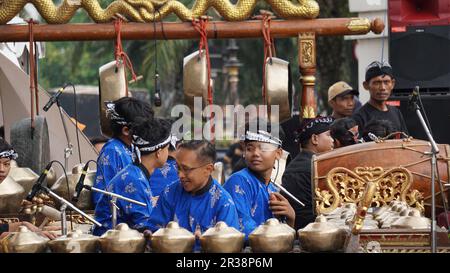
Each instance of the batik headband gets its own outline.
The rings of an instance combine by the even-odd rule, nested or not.
[[[2,152],[0,152],[0,158],[7,158],[12,159],[14,160],[18,158],[18,154],[12,149],[11,150],[7,150]]]
[[[247,130],[245,135],[241,136],[241,140],[248,141],[256,141],[260,142],[269,143],[279,146],[283,145],[282,144],[282,142],[280,139],[273,136],[269,133],[265,131],[261,130],[258,130],[258,133],[248,131]]]
[[[115,103],[110,101],[106,101],[105,103],[106,109],[106,116],[112,121],[113,121],[118,124],[123,125],[127,125],[128,123],[122,116],[118,114],[115,108]]]
[[[299,134],[298,139],[302,142],[310,138],[313,134],[317,135],[329,130],[330,126],[333,121],[334,120],[330,117],[317,117],[317,118],[309,120],[304,120],[304,125],[301,130]]]
[[[155,145],[151,145],[151,143],[136,135],[133,135],[133,145],[134,145],[142,152],[153,152],[165,146],[170,143],[174,148],[176,145],[177,138],[172,135],[169,135],[169,137],[163,141]]]

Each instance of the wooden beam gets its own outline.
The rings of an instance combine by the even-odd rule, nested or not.
[[[366,18],[331,18],[333,19],[291,20],[273,20],[271,23],[271,33],[273,37],[278,38],[296,37],[301,33],[313,32],[318,36],[349,35],[358,35],[365,34],[371,31],[377,34],[381,33],[384,28],[384,24],[382,20],[378,18],[371,22]],[[38,24],[33,27],[35,41],[77,41],[110,40],[115,39],[115,32],[113,23],[100,24],[90,23],[88,24],[64,24],[60,25],[54,24]],[[190,22],[156,22],[156,34],[153,23],[125,23],[122,27],[122,40],[140,40],[157,39],[198,39],[200,34],[193,28]],[[262,36],[261,27],[261,21],[257,20],[233,22],[220,21],[210,22],[207,29],[209,39],[248,38],[257,38]],[[28,41],[29,37],[28,29],[28,25],[0,25],[0,42],[23,41]]]
[[[316,81],[315,75],[316,73],[316,36],[314,32],[310,32],[308,33],[303,33],[299,34],[298,39],[298,61],[301,75],[300,82],[302,86],[302,96],[300,113],[302,118],[315,118],[317,113],[317,106],[315,97],[314,93]]]

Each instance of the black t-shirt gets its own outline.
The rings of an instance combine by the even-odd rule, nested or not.
[[[238,161],[242,158],[242,149],[240,143],[235,143],[231,145],[226,153],[226,154],[231,160],[231,165],[233,169],[234,167]],[[236,150],[241,150],[241,152],[239,155]]]
[[[301,119],[299,115],[294,115],[288,120],[282,123],[280,123],[284,133],[284,137],[282,140],[282,148],[290,154],[291,158],[295,158],[299,152],[300,147],[298,142],[296,142],[296,136],[297,138],[296,132],[300,131],[301,123]]]
[[[358,123],[360,135],[361,135],[365,125],[370,121],[374,119],[379,120],[389,120],[394,127],[394,131],[400,131],[409,134],[404,120],[402,114],[399,109],[393,106],[387,105],[388,111],[381,111],[376,108],[370,104],[366,103],[351,117]]]
[[[302,151],[291,162],[287,167],[282,178],[282,186],[293,195],[306,205],[304,207],[297,203],[289,197],[285,195],[294,210],[296,215],[295,220],[295,230],[297,230],[304,227],[315,220],[315,215],[313,207],[313,192],[312,190],[313,186],[311,180],[311,167],[312,153],[308,151]]]

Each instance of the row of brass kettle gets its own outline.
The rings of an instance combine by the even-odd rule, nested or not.
[[[268,220],[253,231],[249,236],[249,242],[253,252],[266,252],[270,253],[281,252],[287,252],[292,251],[295,237],[295,231],[286,224],[280,223],[277,219],[273,218]],[[199,239],[203,252],[214,253],[238,253],[243,251],[245,235],[234,228],[229,226],[224,222],[218,222],[215,226],[210,228],[201,235]],[[166,228],[162,228],[155,232],[151,237],[152,252],[167,253],[185,253],[193,251],[195,243],[195,235],[185,229],[180,227],[177,222],[169,222]]]
[[[129,228],[127,224],[121,223],[114,229],[108,231],[100,237],[82,233],[81,231],[75,231],[51,241],[29,230],[24,226],[20,227],[18,232],[11,233],[0,242],[0,252],[26,253],[33,252],[44,252],[49,247],[52,252],[59,253],[90,253],[100,251],[106,253],[141,253],[145,251],[146,241],[143,234],[135,230]],[[350,229],[326,218],[331,215],[319,215],[314,223],[309,224],[298,232],[301,250],[311,252],[338,251],[343,248]],[[252,252],[280,253],[293,251],[295,231],[287,225],[279,222],[276,218],[271,218],[261,225],[249,235],[249,241]],[[203,252],[214,253],[238,253],[243,251],[245,235],[234,228],[228,226],[223,222],[218,222],[215,226],[209,229],[200,236],[200,242]],[[181,227],[175,222],[170,222],[166,227],[160,229],[151,236],[151,251],[158,253],[185,253],[193,251],[195,243],[195,235]],[[395,228],[429,228],[429,219],[420,216],[417,210],[412,210],[408,215],[395,221]],[[393,208],[397,208],[396,203],[373,213],[373,217],[378,218]],[[340,208],[341,214],[352,206]]]
[[[0,252],[23,253],[45,252],[49,247],[52,252],[61,253],[84,253],[95,252],[99,249],[106,253],[141,253],[145,251],[146,241],[143,234],[135,230],[129,228],[127,224],[121,223],[114,229],[108,231],[100,237],[84,234],[80,231],[75,231],[51,241],[29,230],[24,226],[20,227],[18,232],[12,233],[2,240]],[[249,241],[253,252],[287,252],[292,251],[295,234],[293,229],[273,218],[268,220],[249,235]],[[209,229],[200,236],[200,243],[204,252],[215,253],[237,253],[243,251],[245,235],[223,222],[218,222],[215,226]],[[184,253],[193,251],[195,243],[195,235],[181,227],[175,222],[170,222],[166,228],[162,228],[151,235],[151,251],[158,253]]]
[[[350,226],[356,210],[356,205],[352,203],[348,203],[330,213],[323,215],[319,215],[314,223],[310,223],[303,229],[299,229],[299,239],[302,250],[312,252],[338,251],[343,250],[346,239],[350,231]],[[419,210],[409,207],[406,203],[398,201],[394,201],[389,204],[371,211],[366,215],[362,231],[381,228],[402,229],[430,229],[431,221],[427,218],[422,216]]]

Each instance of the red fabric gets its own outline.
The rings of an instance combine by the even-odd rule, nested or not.
[[[263,103],[267,105],[266,96],[266,92],[265,85],[266,79],[265,70],[266,62],[267,58],[271,58],[275,55],[275,51],[274,40],[271,36],[270,30],[271,16],[268,14],[263,14],[262,17],[262,30],[264,41],[264,51],[263,70],[263,74],[262,78],[263,80],[262,93]]]
[[[200,54],[204,48],[205,52],[207,64],[208,84],[208,96],[207,100],[210,107],[210,124],[211,140],[215,139],[214,138],[215,126],[214,128],[213,121],[214,119],[212,111],[213,98],[211,82],[211,68],[209,51],[207,34],[207,30],[208,18],[200,18],[198,19],[193,19],[192,22],[193,27],[198,31],[200,35],[199,48],[199,52]]]
[[[120,59],[124,65],[131,71],[131,75],[133,80],[136,81],[137,77],[134,71],[133,65],[128,56],[123,50],[121,37],[122,19],[118,19],[114,21],[114,25],[116,34],[115,49],[115,54],[116,64],[117,68],[119,65],[119,61]],[[128,83],[126,75],[126,71],[125,73],[126,91],[126,96],[128,96]]]

